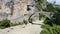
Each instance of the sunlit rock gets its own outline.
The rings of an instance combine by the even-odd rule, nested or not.
[[[29,20],[27,19],[31,16],[30,15],[34,14],[36,16],[32,16],[32,19],[36,19],[33,17],[37,16],[36,20],[38,17],[38,12],[35,6],[35,1],[33,0],[2,0],[2,4],[1,2],[2,6],[2,12],[6,13],[7,15],[7,19],[11,20],[11,22],[23,22],[23,20]]]

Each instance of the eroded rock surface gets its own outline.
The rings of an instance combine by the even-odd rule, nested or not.
[[[29,20],[27,19],[31,16],[30,15],[34,13],[34,17],[33,15],[32,18],[35,19],[35,16],[37,20],[38,18],[38,12],[36,7],[35,6],[35,1],[33,0],[11,0],[13,1],[9,0],[3,0],[1,1],[2,7],[2,12],[3,12],[7,14],[7,18],[10,20],[12,21],[10,22],[23,22],[23,20]],[[13,7],[13,10],[10,8]],[[12,12],[12,16],[11,14]],[[14,5],[13,6],[13,4],[14,4]]]

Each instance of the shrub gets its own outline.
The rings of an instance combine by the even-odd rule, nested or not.
[[[42,9],[42,5],[40,5],[44,2],[41,0],[36,0],[36,4],[38,4],[36,6],[39,11]]]
[[[57,17],[53,20],[51,20],[47,18],[46,19],[44,22],[45,25],[42,25],[43,30],[42,30],[40,34],[60,34],[60,25],[58,25],[60,21],[58,20],[59,18],[58,19],[59,16],[58,15],[54,17]]]
[[[10,27],[10,20],[6,19],[1,21],[0,22],[0,28],[3,28]]]
[[[23,24],[19,22],[20,23],[11,23],[10,20],[6,19],[5,19],[1,21],[0,22],[0,29],[2,29],[13,26],[19,25]]]
[[[60,15],[56,14],[55,19],[51,19],[51,20],[47,18],[46,19],[44,22],[45,25],[42,25],[43,30],[39,33],[42,34],[60,34],[60,17],[59,19]]]
[[[43,29],[40,34],[60,34],[60,26],[58,25],[51,26],[47,25],[43,25],[42,27]]]

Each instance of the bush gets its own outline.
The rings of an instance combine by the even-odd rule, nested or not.
[[[10,20],[6,19],[1,21],[0,22],[0,28],[5,28],[10,27]]]
[[[36,4],[38,4],[36,6],[39,11],[42,9],[42,5],[40,5],[44,2],[41,0],[36,0]]]
[[[5,19],[1,21],[0,22],[0,29],[3,29],[9,27],[18,25],[27,24],[27,21],[24,20],[23,23],[17,22],[19,23],[11,23],[10,20],[6,19]]]
[[[60,34],[60,26],[58,25],[51,26],[47,25],[43,25],[42,27],[43,29],[40,34]]]
[[[51,20],[47,18],[46,19],[44,22],[45,25],[42,25],[43,30],[39,33],[42,34],[60,34],[60,15],[56,14],[55,19],[51,19]]]

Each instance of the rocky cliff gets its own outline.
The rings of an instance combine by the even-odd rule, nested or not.
[[[27,20],[28,21],[28,18],[31,16],[32,19],[35,20],[35,19],[38,19],[38,16],[40,16],[38,15],[39,12],[38,11],[37,8],[35,7],[35,1],[34,0],[3,0],[1,1],[2,9],[1,10],[2,15],[0,14],[0,20],[6,19],[6,18],[12,21],[11,22],[23,22],[23,20]],[[4,13],[4,14],[3,14]],[[31,15],[32,15],[32,16]],[[2,17],[1,17],[2,16]],[[2,19],[1,19],[2,18]]]

